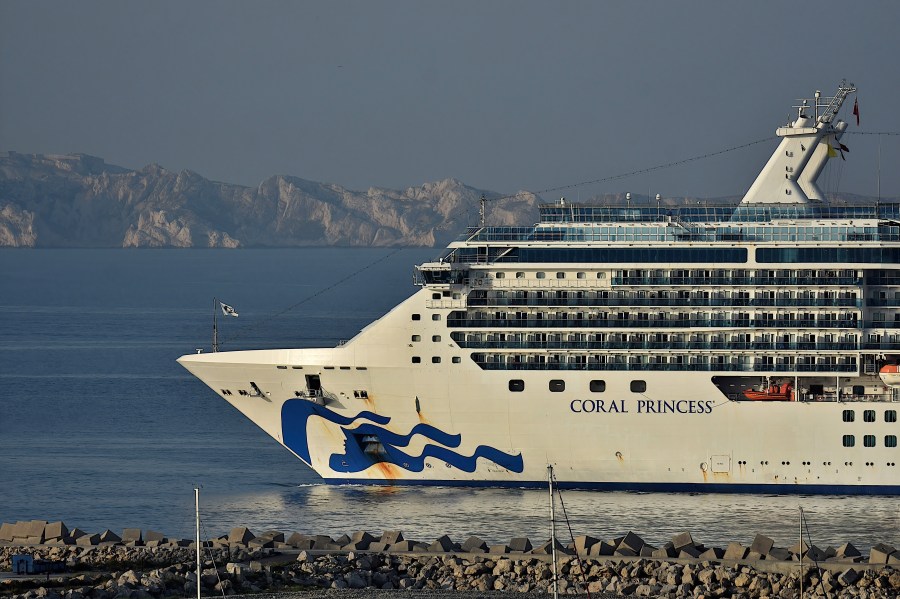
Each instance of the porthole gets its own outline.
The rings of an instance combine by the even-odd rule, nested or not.
[[[441,315],[439,314],[432,314],[431,320],[432,319],[433,321],[437,321],[441,320]]]
[[[590,391],[596,393],[605,392],[606,385],[604,380],[590,380],[589,387]]]
[[[636,393],[645,393],[647,386],[646,381],[642,380],[633,380],[630,384],[630,388],[631,392]]]
[[[875,447],[876,443],[876,439],[875,435],[865,435],[863,438],[863,445],[868,448]]]
[[[863,414],[864,420],[864,422],[875,422],[876,420],[876,414],[874,410],[864,410]]]
[[[843,437],[842,442],[844,447],[854,447],[855,445],[855,436],[853,435],[843,435]]]
[[[886,410],[884,414],[884,420],[889,423],[893,423],[897,422],[897,414],[896,410]]]
[[[454,356],[450,359],[453,364],[457,364],[461,363],[461,358],[458,356]]]
[[[552,392],[561,392],[565,390],[565,381],[558,379],[554,379],[549,381],[549,390]]]
[[[566,273],[564,272],[557,272],[556,274],[556,278],[559,279],[565,279],[566,277]]]
[[[524,279],[525,277],[525,273],[523,272],[516,272],[515,277],[516,275],[516,279]]]
[[[435,364],[440,363],[441,361],[441,357],[437,356],[435,356],[431,358],[431,362]]]
[[[432,338],[432,342],[441,342],[441,336],[439,335],[433,335]]]
[[[855,410],[843,410],[842,417],[843,422],[851,423],[855,421]]]
[[[413,356],[411,359],[412,363],[416,364],[421,363],[421,357],[417,356]]]
[[[586,273],[584,272],[577,272],[576,274],[576,278],[579,279],[585,279],[586,277]]]
[[[421,320],[421,315],[416,313],[415,313],[411,315],[411,318],[413,321],[417,321]]]
[[[520,392],[524,391],[525,385],[523,380],[518,379],[509,380],[508,387],[509,391],[514,392]]]
[[[546,275],[544,272],[537,272],[536,274],[536,278],[539,279],[545,279]]]
[[[885,447],[893,448],[897,447],[897,435],[885,435],[884,441]]]
[[[421,341],[421,336],[419,335],[412,335],[411,337],[411,341],[413,342],[417,342]]]

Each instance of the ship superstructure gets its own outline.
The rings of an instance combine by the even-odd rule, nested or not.
[[[836,95],[800,103],[796,120],[777,130],[781,143],[741,202],[733,205],[588,205],[561,201],[540,206],[540,222],[530,227],[471,227],[439,259],[416,267],[417,293],[337,348],[268,350],[186,355],[178,361],[330,482],[433,484],[541,485],[551,463],[562,486],[600,488],[857,493],[896,493],[900,488],[895,358],[900,352],[900,204],[839,205],[826,202],[815,181],[830,156],[839,153],[846,124],[835,117],[854,86],[842,83]]]

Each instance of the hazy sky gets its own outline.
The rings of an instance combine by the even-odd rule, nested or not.
[[[190,169],[217,180],[254,185],[272,174],[286,174],[363,189],[373,186],[401,188],[452,176],[479,188],[508,192],[542,189],[604,177],[711,152],[770,136],[790,116],[795,97],[810,97],[816,88],[831,96],[844,76],[859,86],[861,130],[900,132],[900,2],[675,2],[669,1],[583,2],[484,1],[336,2],[207,1],[201,2],[41,2],[0,0],[0,150],[48,153],[83,152],[103,157],[109,162],[138,168],[154,161],[171,170]],[[703,197],[744,193],[775,146],[774,141],[689,165],[564,192],[570,198],[623,190]],[[826,190],[875,194],[877,136],[847,135],[848,159],[820,179]],[[882,194],[900,195],[900,137],[882,137]],[[852,98],[840,115],[851,121]]]

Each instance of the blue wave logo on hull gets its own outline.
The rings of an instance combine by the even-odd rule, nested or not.
[[[364,470],[377,463],[389,463],[413,472],[421,472],[425,467],[425,459],[429,457],[439,459],[463,471],[471,473],[476,470],[478,458],[484,458],[512,472],[521,473],[525,469],[521,454],[512,455],[486,445],[479,445],[471,456],[466,456],[449,449],[459,447],[462,440],[461,435],[447,433],[429,424],[416,424],[408,434],[402,435],[383,428],[391,419],[365,410],[353,417],[343,416],[325,407],[306,400],[289,400],[282,406],[282,432],[285,445],[307,463],[311,463],[307,434],[307,424],[310,416],[317,416],[340,426],[344,437],[345,453],[330,456],[329,465],[333,471],[352,473]],[[415,436],[421,436],[437,444],[428,443],[424,446],[421,454],[416,456],[403,451]],[[377,452],[367,452],[365,448],[377,445]],[[366,421],[351,429],[347,427],[361,421]]]

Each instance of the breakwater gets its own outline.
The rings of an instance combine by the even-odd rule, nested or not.
[[[195,571],[195,551],[192,540],[167,538],[163,533],[138,529],[90,533],[55,522],[36,521],[5,523],[0,526],[0,595],[24,598],[109,599],[118,596],[159,597],[195,594],[198,582],[204,593],[217,595],[315,589],[445,590],[502,591],[517,593],[550,593],[553,576],[550,541],[536,542],[522,536],[493,547],[474,535],[459,543],[446,536],[427,542],[408,539],[399,531],[386,531],[377,536],[363,530],[338,537],[269,531],[257,535],[245,527],[236,527],[226,535],[203,541],[203,567],[198,581]],[[658,546],[650,545],[632,531],[607,541],[583,534],[567,545],[556,541],[560,593],[595,593],[676,598],[739,597],[799,597],[801,585],[815,596],[860,597],[896,597],[900,592],[900,551],[880,543],[862,553],[850,543],[822,548],[801,543],[789,548],[778,548],[770,538],[759,534],[748,544],[733,542],[724,547],[707,547],[685,532]],[[41,568],[59,567],[63,572],[29,576],[12,574],[13,556],[26,555]]]

